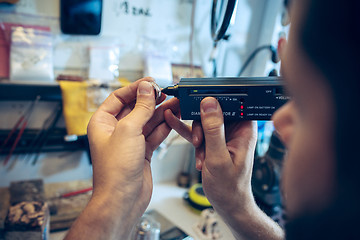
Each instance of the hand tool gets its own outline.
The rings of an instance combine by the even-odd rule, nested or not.
[[[10,150],[3,164],[6,165],[13,153],[16,148],[17,145],[20,140],[23,133],[27,125],[32,113],[32,111],[34,107],[38,102],[40,100],[40,96],[37,96],[36,98],[30,105],[25,112],[21,116],[15,124],[14,126],[3,143],[0,149],[0,153],[2,151],[17,129],[20,127],[20,129],[13,144],[12,145]]]

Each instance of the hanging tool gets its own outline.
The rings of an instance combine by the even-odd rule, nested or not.
[[[37,150],[38,150],[40,144],[42,143],[44,139],[44,135],[47,129],[51,125],[52,119],[58,118],[62,115],[60,114],[62,110],[61,104],[58,104],[57,106],[49,116],[44,122],[41,129],[36,135],[31,142],[28,147],[28,152],[24,158],[25,163],[29,157],[31,162],[31,160],[32,154]]]
[[[86,193],[93,190],[93,187],[88,187],[90,188],[87,188],[71,192],[66,193],[61,195],[60,197],[62,198],[66,198],[78,195],[84,193]]]
[[[2,151],[17,129],[20,127],[20,129],[13,144],[12,145],[10,150],[3,164],[6,165],[7,163],[11,157],[18,143],[19,142],[26,127],[30,118],[33,109],[35,105],[39,102],[41,96],[37,96],[36,98],[27,109],[21,116],[15,124],[14,126],[3,143],[0,149],[0,153]]]
[[[62,114],[62,105],[63,104],[59,103],[52,114],[45,120],[43,127],[39,134],[39,140],[34,148],[35,157],[32,162],[33,165],[35,165],[40,155],[42,149],[45,145],[48,139],[49,134],[55,127],[57,122],[61,116]]]

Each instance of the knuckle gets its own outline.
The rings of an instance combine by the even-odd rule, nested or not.
[[[151,128],[147,123],[143,128],[143,132],[145,136],[146,136],[151,133],[152,129]]]
[[[151,112],[155,109],[154,108],[153,106],[146,103],[142,101],[138,101],[140,102],[137,102],[135,107],[139,108],[140,109],[145,110],[147,112]]]
[[[204,122],[203,128],[205,133],[213,135],[218,135],[219,133],[223,128],[223,123],[222,121],[218,121],[214,120],[216,121],[209,121],[205,123]]]
[[[224,170],[225,172],[227,168],[227,164],[224,163],[227,161],[220,161],[219,162],[219,158],[216,159],[211,161],[208,161],[206,165],[208,170],[213,176],[218,177],[224,177],[223,172],[224,174]],[[220,158],[220,159],[224,159],[225,158]]]
[[[164,139],[169,135],[170,131],[170,129],[166,128],[159,128],[159,137],[160,139]],[[152,150],[156,150],[156,148],[157,148],[159,144],[156,144],[155,148]]]
[[[118,122],[118,126],[117,127],[124,133],[131,132],[137,129],[137,127],[135,123],[136,122],[129,121],[125,119],[122,119],[124,120]]]

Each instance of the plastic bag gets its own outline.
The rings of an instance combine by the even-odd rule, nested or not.
[[[3,22],[2,23],[0,19],[0,78],[9,78],[10,72],[9,74],[10,68],[10,52],[11,38],[12,28],[15,27],[20,27],[31,28],[50,32],[50,28],[45,26],[32,25],[28,25],[16,23]]]
[[[118,66],[119,64],[120,48],[117,46],[90,46],[90,54],[89,77],[91,79],[96,79],[102,82],[110,82],[118,78],[119,74]]]
[[[10,80],[50,81],[54,81],[53,66],[53,55],[52,35],[50,32],[31,28],[17,27],[13,27],[11,35],[10,60]]]
[[[59,81],[62,93],[63,109],[66,127],[68,135],[87,135],[87,126],[90,119],[92,115],[102,103],[109,95],[111,92],[120,87],[120,82],[115,82],[104,84],[100,82],[92,81]]]
[[[88,111],[88,102],[87,95],[88,83],[83,81],[82,82],[68,81],[59,81],[62,93],[63,107],[63,112],[68,136],[69,135],[87,135],[87,125],[93,113],[94,112]]]

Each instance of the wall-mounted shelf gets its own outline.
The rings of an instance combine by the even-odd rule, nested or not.
[[[28,153],[37,154],[41,152],[68,151],[85,150],[89,153],[89,150],[87,136],[79,136],[76,141],[68,142],[63,138],[66,136],[66,129],[62,128],[56,128],[50,129],[50,130],[45,137],[38,139],[35,143],[34,139],[37,139],[42,134],[39,130],[29,129],[25,130],[18,145],[14,151],[15,154],[24,154]],[[32,82],[12,82],[4,80],[6,81],[0,81],[0,101],[33,101],[40,95],[40,101],[45,101],[58,102],[62,105],[62,96],[60,87],[57,82],[52,83]],[[14,142],[19,130],[17,130],[12,137],[4,147],[0,155],[5,155],[9,153],[11,147]],[[4,141],[12,129],[8,130],[0,130],[0,147]],[[90,156],[89,156],[89,160],[91,163]],[[55,120],[55,125],[57,120]]]
[[[67,141],[63,138],[66,134],[66,129],[60,128],[55,128],[50,131],[47,138],[43,145],[39,145],[38,137],[41,134],[39,130],[30,129],[25,131],[21,138],[21,140],[15,149],[14,154],[35,153],[38,151],[45,152],[75,151],[78,150],[87,150],[88,144],[87,136],[79,136],[76,140],[72,141]],[[7,155],[9,152],[11,147],[11,143],[13,143],[18,133],[17,130],[8,143],[3,149],[0,155]],[[2,145],[3,140],[6,138],[10,131],[0,130],[0,145]]]
[[[38,95],[42,101],[57,101],[62,102],[61,91],[60,86],[56,82],[52,83],[40,83],[36,82],[32,83],[16,82],[2,81],[4,82],[0,82],[0,101],[30,101],[35,100]]]

